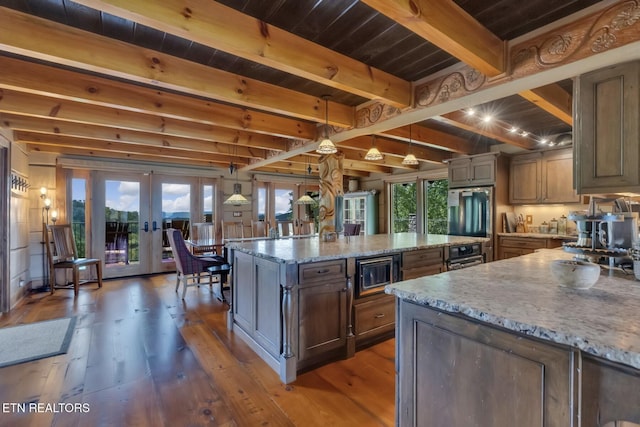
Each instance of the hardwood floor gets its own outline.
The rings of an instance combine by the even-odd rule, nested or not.
[[[8,314],[0,316],[0,327],[70,316],[78,316],[73,338],[67,354],[0,369],[0,426],[267,426],[394,426],[395,375],[394,370],[394,340],[390,340],[357,353],[354,358],[333,363],[303,374],[291,385],[282,384],[275,373],[245,344],[226,329],[226,307],[209,293],[208,287],[189,288],[185,302],[174,292],[175,274],[106,281],[101,291],[92,283],[81,287],[79,297],[74,300],[72,291],[59,290],[52,297],[47,293],[34,293]],[[6,405],[27,402],[56,405],[41,413],[20,413]],[[59,403],[77,404],[80,410],[66,413],[73,405],[60,408]]]

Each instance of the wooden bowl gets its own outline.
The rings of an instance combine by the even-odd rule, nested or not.
[[[593,286],[597,281],[600,275],[600,266],[596,264],[584,261],[566,260],[553,260],[550,267],[553,276],[561,285],[576,289],[587,289]]]

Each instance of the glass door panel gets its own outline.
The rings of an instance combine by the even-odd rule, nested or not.
[[[149,213],[149,191],[148,176],[141,174],[129,174],[105,172],[98,172],[94,185],[94,207],[91,219],[91,226],[94,233],[93,245],[94,253],[99,254],[104,261],[104,277],[118,277],[150,273],[149,264],[149,241],[145,226]]]

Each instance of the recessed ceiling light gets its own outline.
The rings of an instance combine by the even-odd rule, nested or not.
[[[490,115],[485,115],[482,120],[483,120],[484,123],[488,123],[492,121],[493,119],[494,118]]]
[[[474,116],[475,114],[475,110],[472,108],[470,108],[466,110],[466,114],[469,116]]]
[[[523,130],[520,134],[520,136],[524,137],[528,136],[528,132],[524,131]]]
[[[518,128],[514,126],[512,126],[509,130],[510,133],[514,133],[518,132]]]

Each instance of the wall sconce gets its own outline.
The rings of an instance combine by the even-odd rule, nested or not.
[[[52,210],[51,213],[51,220],[54,226],[58,218],[58,211],[56,210]]]

